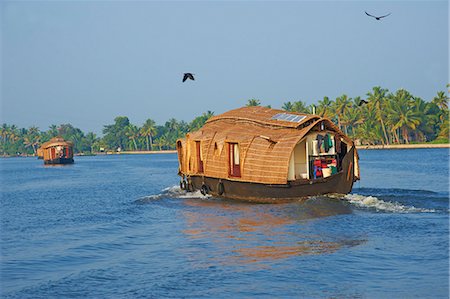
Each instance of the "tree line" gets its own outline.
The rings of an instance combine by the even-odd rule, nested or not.
[[[347,135],[363,144],[371,145],[382,144],[422,143],[426,142],[449,143],[449,128],[448,97],[445,92],[439,91],[435,97],[429,101],[425,101],[404,89],[391,92],[387,89],[377,86],[367,93],[365,98],[359,97],[351,98],[344,94],[333,100],[326,96],[312,105],[307,105],[301,100],[284,102],[281,108],[286,111],[314,114],[329,118]],[[207,111],[193,120],[189,123],[171,118],[163,125],[157,125],[154,120],[148,119],[140,126],[132,124],[126,116],[119,116],[114,119],[114,123],[104,126],[101,137],[92,132],[86,133],[70,124],[52,125],[45,131],[40,131],[38,127],[20,128],[14,125],[2,124],[0,135],[0,155],[34,154],[41,145],[53,137],[60,136],[74,143],[74,153],[93,153],[101,151],[118,151],[161,150],[174,149],[177,138],[184,137],[186,133],[201,128],[208,119],[213,116],[215,112]],[[258,106],[262,103],[256,99],[249,99],[246,106]]]
[[[15,155],[35,155],[39,147],[45,142],[56,136],[60,136],[69,141],[74,142],[74,153],[81,153],[88,154],[103,151],[115,151],[166,150],[175,148],[176,139],[183,137],[187,132],[196,130],[203,126],[206,121],[213,115],[213,112],[207,111],[189,123],[172,118],[163,125],[157,125],[155,121],[151,119],[147,119],[141,127],[135,125],[131,123],[128,117],[124,116],[119,116],[114,119],[114,123],[109,125],[105,125],[102,131],[103,136],[99,137],[93,132],[84,133],[81,129],[75,127],[70,124],[51,125],[47,131],[40,131],[38,127],[34,126],[27,128],[19,128],[15,125],[2,124],[0,131],[0,154],[4,156]]]

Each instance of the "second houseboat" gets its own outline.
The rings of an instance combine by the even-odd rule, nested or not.
[[[70,164],[74,163],[73,154],[73,143],[69,141],[65,141],[62,137],[54,137],[49,141],[43,144],[41,148],[44,161],[44,164],[48,164],[52,165],[59,164]]]

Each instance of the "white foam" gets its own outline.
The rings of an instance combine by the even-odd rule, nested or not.
[[[168,187],[162,190],[161,193],[144,197],[143,199],[148,200],[157,200],[163,198],[198,198],[205,199],[211,197],[211,195],[205,194],[207,195],[203,195],[200,191],[190,192],[181,189],[179,186],[175,185],[175,186]]]
[[[426,209],[418,208],[411,206],[406,206],[396,202],[387,202],[377,198],[373,196],[366,196],[355,194],[347,194],[344,198],[351,203],[359,207],[371,208],[375,209],[379,211],[383,211],[399,213],[432,213],[437,212],[433,209]]]

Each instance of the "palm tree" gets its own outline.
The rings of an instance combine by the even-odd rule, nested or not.
[[[74,152],[82,152],[83,150],[83,141],[85,138],[84,134],[80,129],[76,128],[74,128],[74,130],[68,134],[66,135],[67,140],[69,140],[73,141],[74,145]]]
[[[155,136],[157,132],[156,128],[156,124],[154,120],[150,119],[147,119],[140,131],[141,135],[145,137],[146,139],[146,141],[147,151],[152,150],[153,150],[153,136]]]
[[[406,90],[400,89],[393,95],[388,103],[387,110],[389,121],[392,125],[392,130],[400,129],[402,136],[403,140],[407,143],[409,143],[409,139],[408,137],[409,133],[408,129],[416,130],[417,127],[420,123],[420,118],[418,114],[412,107],[412,97]]]
[[[23,143],[25,146],[25,148],[32,148],[33,152],[33,154],[36,154],[37,150],[37,146],[39,143],[39,138],[33,130],[28,130],[26,134],[24,134],[23,139]]]
[[[158,144],[160,152],[164,147],[167,149],[169,148],[171,144],[170,139],[169,132],[166,132],[166,133],[159,137],[158,140]]]
[[[58,127],[55,125],[53,124],[49,126],[49,130],[47,132],[49,138],[50,136],[50,139],[54,137],[58,136]]]
[[[136,125],[130,124],[126,127],[125,132],[125,134],[130,140],[134,146],[135,151],[136,150],[138,149],[136,141],[137,137],[138,139],[140,135],[139,132],[139,130]]]
[[[27,139],[28,137],[31,146],[33,150],[33,153],[36,154],[40,139],[40,132],[38,127],[34,126],[33,126],[28,129]]]
[[[448,110],[448,103],[449,97],[443,91],[439,91],[435,97],[433,98],[432,103],[434,103],[440,107],[440,109],[444,110],[444,111]]]
[[[189,131],[195,131],[199,129],[205,124],[207,120],[213,116],[214,116],[214,112],[208,111],[207,112],[202,114],[202,115],[195,118],[192,122],[187,125],[187,130],[186,132],[184,132],[184,129],[182,129],[183,126],[179,126],[181,127],[181,133],[185,133]]]
[[[2,143],[6,143],[8,139],[9,133],[9,126],[5,123],[4,122],[0,128],[0,135],[2,139],[1,140]]]
[[[439,130],[438,138],[446,140],[448,144],[449,134],[449,119],[448,114],[446,114],[447,116],[444,120],[442,124],[440,125]]]
[[[318,115],[322,117],[328,117],[329,110],[332,105],[332,101],[326,96],[322,99],[324,100],[319,100],[317,110]]]
[[[348,107],[350,104],[350,100],[351,100],[347,95],[343,94],[343,95],[337,98],[336,97],[336,102],[334,104],[334,110],[336,114],[338,127],[342,130],[341,121],[341,120],[344,116]]]
[[[361,117],[360,111],[356,108],[351,107],[347,109],[347,111],[343,116],[341,120],[342,125],[344,125],[345,133],[346,134],[348,134],[347,130],[348,128],[350,129],[350,133],[349,135],[353,137],[355,136],[354,132],[357,125],[359,125],[363,123],[363,121]]]
[[[293,104],[289,101],[284,103],[283,104],[282,109],[286,111],[293,111]]]
[[[170,120],[165,123],[165,127],[167,128],[169,132],[173,133],[178,131],[179,127],[179,123],[178,122],[175,118],[171,118]]]
[[[91,153],[93,153],[93,146],[98,139],[96,136],[96,134],[92,132],[88,132],[90,133],[87,133],[84,139],[86,141],[87,145],[89,148]]]
[[[386,99],[386,95],[388,91],[388,89],[383,89],[379,86],[373,87],[373,92],[371,92],[367,93],[369,103],[373,106],[375,107],[377,114],[377,118],[380,122],[383,130],[384,136],[383,144],[389,144],[389,140],[386,132],[386,128],[384,122],[383,106]]]
[[[290,111],[301,113],[309,113],[309,111],[306,105],[303,101],[299,100],[300,101],[295,101],[293,104],[292,110]]]
[[[252,99],[248,100],[248,101],[246,105],[247,107],[252,106],[260,106],[261,104],[260,100],[256,99]]]
[[[416,113],[419,120],[419,123],[417,127],[417,130],[414,131],[415,139],[417,141],[421,142],[425,142],[426,140],[425,135],[426,133],[430,133],[431,128],[428,125],[428,118],[426,112],[428,110],[428,106],[427,104],[424,100],[419,97],[412,97],[412,108]]]

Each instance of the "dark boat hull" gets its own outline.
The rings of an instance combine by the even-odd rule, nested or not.
[[[329,194],[347,194],[351,192],[354,180],[353,150],[351,150],[343,160],[342,169],[341,171],[329,177],[312,180],[303,180],[291,181],[286,184],[278,185],[272,185],[246,182],[195,175],[187,177],[182,186],[189,191],[196,191],[198,190],[216,197],[220,197],[258,202],[271,203],[282,202],[292,200],[296,200],[310,196]]]
[[[66,164],[70,164],[74,163],[74,159],[72,158],[58,158],[56,159],[48,160],[44,160],[44,164],[47,165],[55,165]]]

